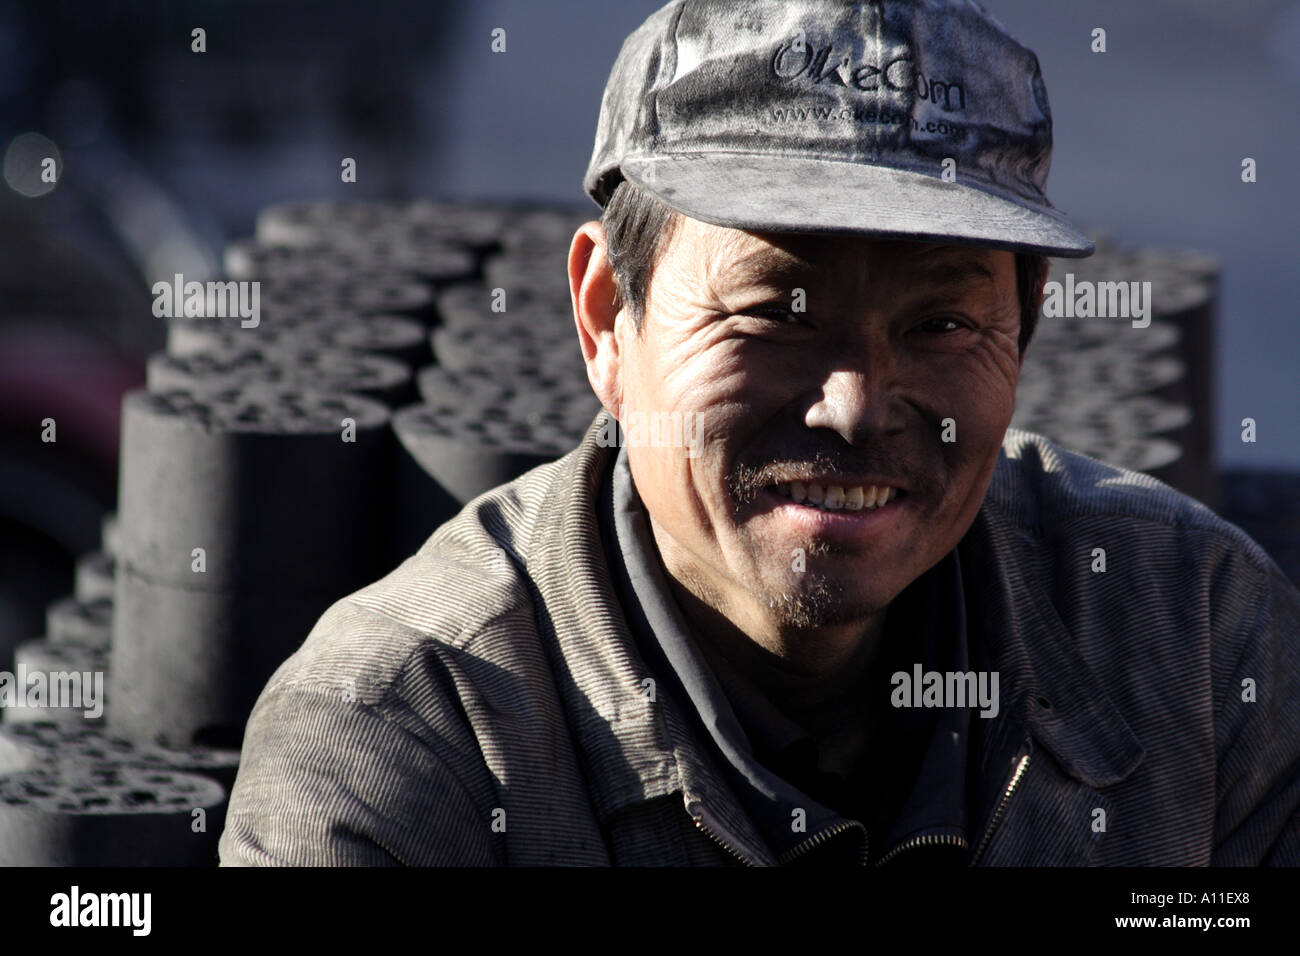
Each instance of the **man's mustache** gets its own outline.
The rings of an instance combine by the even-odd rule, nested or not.
[[[859,450],[847,447],[835,448],[821,448],[750,457],[760,462],[737,461],[724,480],[738,507],[752,503],[761,491],[781,481],[786,481],[791,473],[819,475],[836,473],[877,476],[887,483],[906,489],[907,493],[926,501],[935,501],[942,497],[947,485],[943,478],[946,473],[940,462],[930,466],[919,465],[913,458],[881,448]]]

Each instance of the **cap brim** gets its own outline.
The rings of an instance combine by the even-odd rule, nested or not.
[[[624,158],[620,167],[625,177],[689,217],[718,226],[759,232],[850,233],[919,241],[972,244],[1052,256],[1085,257],[1095,252],[1094,243],[1054,208],[1033,208],[962,182],[947,183],[932,175],[865,164],[797,157],[723,152]]]

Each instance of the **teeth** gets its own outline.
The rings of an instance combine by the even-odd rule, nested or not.
[[[779,483],[776,487],[778,493],[795,501],[826,510],[871,510],[884,505],[898,497],[898,489],[890,486],[853,486],[846,488],[840,485],[823,485],[818,482],[805,483],[797,480]]]

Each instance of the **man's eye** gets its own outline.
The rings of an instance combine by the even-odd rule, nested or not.
[[[968,327],[957,319],[949,317],[937,317],[929,319],[917,326],[918,330],[925,332],[933,332],[940,333],[957,331]]]
[[[779,324],[793,324],[800,321],[799,317],[787,307],[779,304],[768,304],[745,309],[742,314],[763,318],[768,318]]]

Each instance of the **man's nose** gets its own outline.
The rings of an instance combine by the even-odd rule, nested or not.
[[[804,416],[804,424],[810,428],[827,428],[835,431],[849,444],[859,445],[878,440],[884,435],[900,433],[905,426],[905,410],[897,392],[897,375],[893,362],[887,359],[877,359],[870,362],[835,369],[827,373],[815,398]]]

